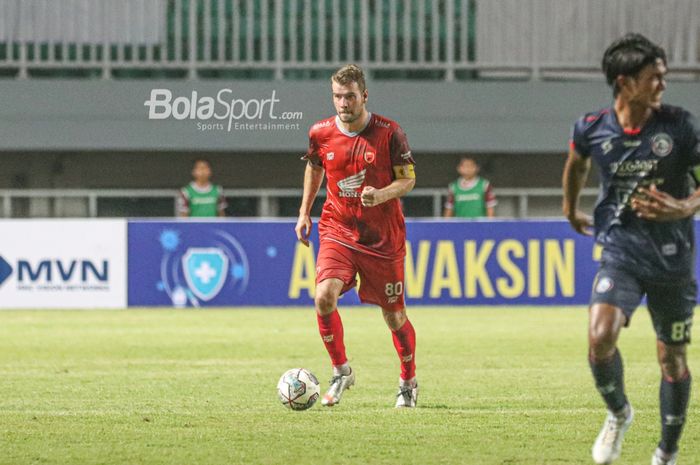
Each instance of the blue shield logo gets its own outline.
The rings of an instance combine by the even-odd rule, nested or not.
[[[229,260],[227,256],[220,248],[189,248],[182,258],[183,269],[185,278],[189,288],[195,296],[204,301],[208,301],[214,298],[220,291],[225,283],[228,273]]]

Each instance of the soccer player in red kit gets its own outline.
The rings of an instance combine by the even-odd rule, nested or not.
[[[401,375],[396,407],[416,407],[418,389],[415,374],[415,330],[406,315],[404,298],[405,225],[399,198],[411,191],[415,184],[414,163],[406,137],[399,125],[390,119],[369,112],[366,108],[368,94],[362,69],[355,65],[346,65],[335,72],[331,79],[333,102],[338,115],[317,122],[310,128],[303,194],[298,221],[295,228],[298,239],[307,246],[312,226],[310,210],[326,173],[327,179],[327,196],[319,223],[320,248],[318,253],[315,301],[319,330],[333,365],[333,375],[328,392],[323,397],[322,404],[329,407],[339,403],[344,391],[355,383],[355,374],[348,363],[343,340],[343,326],[337,307],[338,296],[356,286],[355,274],[360,276],[359,296],[362,302],[381,306],[385,320],[392,333],[394,343],[401,362]]]

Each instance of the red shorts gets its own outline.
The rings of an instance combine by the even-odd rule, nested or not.
[[[404,258],[396,259],[385,259],[366,254],[330,240],[326,240],[321,242],[317,260],[317,268],[316,283],[331,278],[340,279],[344,284],[342,294],[356,286],[355,276],[359,274],[360,284],[358,293],[361,301],[365,303],[375,304],[386,310],[395,311],[401,310],[405,307],[404,298]]]

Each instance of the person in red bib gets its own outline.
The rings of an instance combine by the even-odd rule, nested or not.
[[[310,210],[325,175],[327,179],[327,195],[318,226],[320,245],[317,261],[315,304],[320,334],[333,363],[333,375],[329,389],[322,399],[322,405],[331,406],[339,403],[345,390],[355,383],[355,374],[348,363],[343,338],[343,325],[337,309],[338,297],[356,285],[356,274],[360,277],[359,297],[363,303],[375,304],[381,307],[401,362],[401,372],[396,407],[415,407],[418,391],[415,373],[415,331],[407,317],[404,300],[405,223],[399,198],[411,191],[415,184],[414,161],[404,132],[396,122],[367,110],[368,93],[363,72],[360,67],[350,64],[338,69],[331,78],[332,96],[337,115],[317,122],[309,129],[309,148],[304,158],[307,162],[300,213],[295,229],[298,239],[308,247],[312,225]]]

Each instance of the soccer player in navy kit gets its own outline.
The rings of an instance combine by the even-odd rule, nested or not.
[[[596,241],[603,246],[600,268],[594,282],[589,311],[589,360],[596,386],[607,406],[608,415],[592,449],[593,460],[599,464],[608,464],[619,457],[624,434],[632,422],[633,410],[625,394],[622,359],[616,343],[621,330],[628,323],[645,294],[657,337],[658,360],[662,374],[660,390],[661,440],[652,457],[651,465],[676,464],[679,440],[687,411],[691,380],[686,358],[696,294],[693,216],[700,208],[700,190],[691,193],[689,169],[700,162],[698,125],[694,117],[682,108],[661,104],[661,97],[665,89],[666,57],[663,49],[639,34],[628,34],[609,45],[601,65],[614,94],[614,106],[583,116],[575,123],[570,149],[563,176],[564,214],[577,232],[590,235],[593,224]],[[600,173],[600,194],[592,220],[578,209],[578,199],[591,165],[591,159],[598,165]]]

